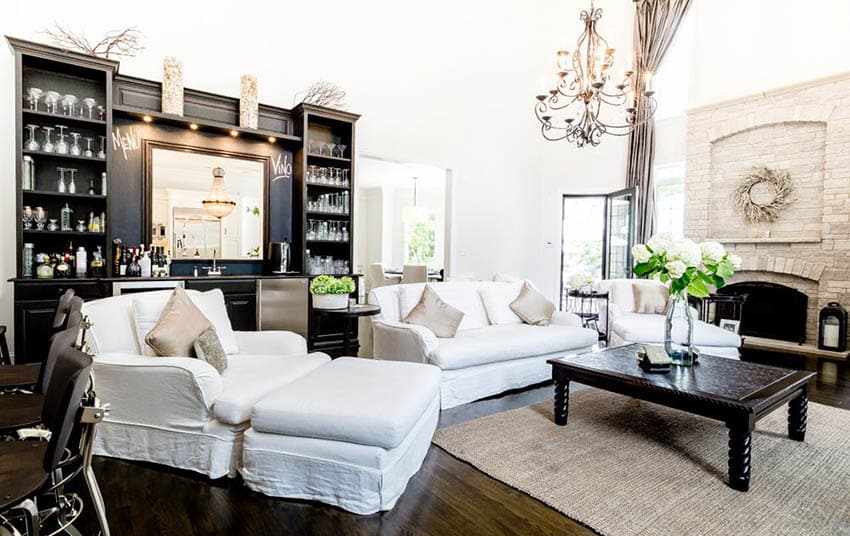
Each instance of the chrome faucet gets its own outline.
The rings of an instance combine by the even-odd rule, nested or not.
[[[224,266],[217,265],[216,260],[216,251],[214,248],[212,259],[212,266],[204,266],[203,269],[207,270],[207,276],[218,276],[222,275],[222,270],[224,270],[228,267]]]

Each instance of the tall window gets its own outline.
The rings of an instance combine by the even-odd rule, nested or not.
[[[432,268],[436,267],[437,216],[434,211],[418,209],[417,217],[405,218],[404,227],[405,259],[408,264],[424,264]]]
[[[657,166],[655,170],[655,193],[656,227],[657,232],[671,234],[675,237],[682,237],[684,232],[684,180],[685,164],[681,162],[676,164]]]

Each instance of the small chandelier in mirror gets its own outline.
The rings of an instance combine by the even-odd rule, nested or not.
[[[613,68],[615,51],[597,31],[597,24],[602,16],[602,10],[594,7],[592,0],[590,9],[581,12],[580,19],[584,22],[585,28],[578,41],[574,52],[563,50],[557,52],[557,72],[552,86],[536,97],[535,113],[541,124],[541,132],[546,139],[551,141],[566,140],[580,147],[587,145],[595,146],[599,144],[603,134],[626,135],[635,127],[652,117],[656,108],[650,73],[631,69],[623,71],[621,77],[616,75]]]
[[[237,204],[231,198],[224,183],[225,170],[221,167],[217,167],[212,170],[213,178],[213,182],[212,187],[207,197],[202,203],[207,213],[214,217],[221,219],[231,214]]]

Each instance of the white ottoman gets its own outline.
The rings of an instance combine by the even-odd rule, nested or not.
[[[439,416],[440,370],[435,366],[413,363],[342,357],[285,386],[280,392],[268,396],[255,405],[250,427],[244,435],[242,476],[248,487],[267,495],[320,501],[360,514],[368,514],[392,508],[403,492],[410,477],[418,471],[428,450]]]

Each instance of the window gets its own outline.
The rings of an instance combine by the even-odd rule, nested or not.
[[[658,106],[655,116],[656,120],[683,115],[688,105],[689,68],[694,31],[694,11],[693,6],[682,22],[672,43],[654,77],[654,84]]]
[[[407,207],[420,209],[416,211],[418,217],[406,217],[404,223],[405,261],[409,264],[424,264],[431,268],[436,268],[436,257],[437,217],[435,211],[423,210],[418,207]]]
[[[683,162],[669,165],[658,166],[655,170],[655,202],[656,232],[663,233],[669,233],[678,238],[684,235],[684,180],[685,166]]]

